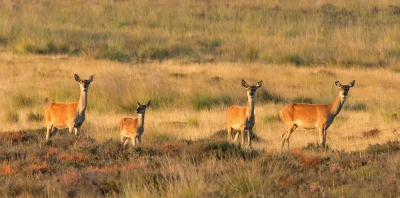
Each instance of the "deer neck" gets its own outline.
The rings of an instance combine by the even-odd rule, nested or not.
[[[145,115],[143,114],[138,114],[138,128],[139,128],[143,129],[144,127],[144,119]]]
[[[248,97],[247,107],[246,114],[249,119],[253,119],[254,117],[254,98],[250,97]]]
[[[80,98],[78,104],[78,110],[77,108],[78,114],[83,114],[81,113],[85,112],[87,105],[87,91],[81,91]]]
[[[345,101],[345,97],[342,97],[341,93],[339,93],[334,102],[330,105],[329,104],[330,113],[335,116],[339,113]]]

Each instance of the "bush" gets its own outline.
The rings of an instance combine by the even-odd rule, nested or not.
[[[302,58],[301,56],[297,55],[286,55],[286,56],[282,58],[282,59],[284,63],[287,62],[291,63],[297,66],[305,66],[312,65],[313,61],[311,58]]]
[[[14,106],[18,108],[31,107],[32,107],[32,106],[35,102],[35,100],[33,98],[23,94],[19,94],[13,98]]]
[[[129,55],[125,53],[121,50],[115,47],[103,47],[99,54],[99,58],[103,58],[115,61],[124,62],[129,62],[131,58],[130,55]]]
[[[6,110],[4,114],[4,120],[7,122],[14,123],[18,123],[19,121],[19,116],[18,112],[12,111],[14,110],[8,109],[10,110]]]
[[[360,111],[366,111],[367,109],[367,105],[362,103],[357,103],[353,105],[349,104],[348,104],[343,107],[347,110]]]
[[[193,106],[195,110],[210,110],[212,106],[212,102],[210,98],[205,96],[199,96],[195,97],[192,101]]]
[[[369,145],[365,151],[366,153],[371,154],[381,154],[388,153],[386,154],[394,153],[398,152],[400,149],[400,143],[397,141],[390,141],[382,145],[379,144]]]

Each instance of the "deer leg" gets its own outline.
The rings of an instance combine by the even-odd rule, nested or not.
[[[124,140],[125,136],[124,136],[122,131],[121,130],[120,140],[121,144],[124,144]]]
[[[46,135],[46,142],[48,140],[50,135],[52,131],[53,125],[51,124],[47,124]]]
[[[122,136],[121,139],[121,144],[124,146],[128,143],[129,139],[130,138]]]
[[[239,135],[239,133],[242,131],[236,130],[236,133],[234,138],[233,141],[234,143],[236,141]]]
[[[58,130],[54,125],[52,125],[50,135],[51,136],[55,135]]]
[[[134,148],[135,146],[137,141],[137,137],[135,135],[132,139],[131,137],[132,141],[132,144]]]
[[[242,146],[244,146],[245,134],[245,130],[243,127],[241,130],[241,142]]]
[[[124,141],[123,146],[126,146],[128,143],[130,138],[126,137],[125,138],[125,143]]]
[[[71,125],[69,128],[69,133],[72,133],[74,129],[75,128]]]
[[[282,143],[282,148],[284,147],[284,143],[287,142],[287,146],[289,151],[289,141],[291,133],[297,128],[297,125],[287,125],[287,127],[285,128],[287,128],[286,132],[282,135],[283,140]]]
[[[78,135],[80,131],[80,127],[75,127],[74,130],[75,135],[77,136]]]
[[[141,144],[141,136],[140,134],[137,138],[138,142],[136,143]]]
[[[327,129],[324,127],[323,127],[319,129],[319,136],[320,142],[323,148],[325,148],[326,140],[326,133]]]
[[[248,141],[248,145],[250,148],[251,144],[252,132],[252,129],[249,129],[248,132],[247,137]]]
[[[228,141],[229,143],[232,139],[231,138],[232,129],[229,125],[227,128],[228,137]]]

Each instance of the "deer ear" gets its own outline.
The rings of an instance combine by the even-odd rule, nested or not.
[[[81,81],[80,77],[76,74],[74,74],[75,79],[77,82],[81,82]]]
[[[150,99],[146,105],[147,108],[150,104],[151,100]]]
[[[348,86],[351,87],[353,87],[355,84],[355,80],[351,81],[353,82],[350,82]]]
[[[249,84],[248,86],[247,82],[242,79],[242,86],[246,88],[248,88]]]
[[[137,106],[138,106],[142,105],[137,101],[136,100]]]
[[[338,80],[337,82],[336,80],[335,85],[340,88],[341,86],[340,82]]]
[[[88,81],[92,82],[94,78],[94,75],[91,75],[88,80]]]
[[[262,86],[263,81],[261,79],[257,84],[256,86],[257,88]]]

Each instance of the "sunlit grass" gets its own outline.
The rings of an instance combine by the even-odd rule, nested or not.
[[[8,49],[18,53],[51,54],[62,54],[83,56],[125,62],[163,61],[169,59],[180,60],[184,62],[211,62],[216,61],[257,62],[306,66],[320,65],[331,66],[353,66],[365,68],[378,67],[393,67],[399,64],[399,41],[398,37],[399,27],[393,24],[399,23],[399,8],[394,0],[374,1],[330,1],[304,0],[295,2],[288,0],[276,2],[260,1],[245,2],[236,0],[227,2],[211,1],[184,1],[180,0],[166,1],[127,1],[111,2],[107,0],[91,1],[78,0],[62,2],[50,2],[41,0],[35,3],[25,0],[1,3],[0,12],[3,19],[0,23],[0,43]]]
[[[395,197],[399,195],[398,183],[399,175],[400,69],[399,26],[400,8],[394,0],[372,1],[327,1],[311,0],[270,2],[261,0],[251,1],[184,1],[180,0],[140,1],[33,1],[0,1],[0,4],[0,82],[0,126],[1,165],[0,170],[1,192],[3,196],[21,197],[180,197]],[[327,132],[328,151],[318,147],[318,131],[298,129],[291,135],[291,150],[281,149],[281,135],[286,131],[279,112],[288,104],[300,102],[319,104],[330,104],[338,94],[336,79],[343,84],[356,80],[342,109]],[[73,77],[76,72],[84,80],[94,73],[94,79],[89,88],[86,120],[78,137],[63,129],[51,137],[49,142],[45,142],[45,124],[42,117],[43,107],[52,102],[76,102],[79,98],[79,86]],[[247,97],[241,79],[253,84],[263,79],[263,86],[255,93],[255,140],[250,149],[226,141],[225,111],[232,105],[246,106]],[[118,121],[126,117],[137,118],[136,101],[144,103],[151,100],[151,104],[146,111],[145,128],[140,148],[121,147]]]
[[[109,196],[148,197],[220,197],[285,195],[296,197],[301,193],[307,196],[351,196],[357,194],[383,194],[390,197],[392,193],[397,193],[395,179],[390,175],[396,175],[398,160],[395,156],[398,151],[398,94],[400,73],[392,69],[354,68],[298,67],[292,65],[227,63],[183,64],[179,61],[167,61],[160,63],[135,64],[75,57],[54,56],[19,55],[3,52],[1,56],[0,68],[7,68],[0,74],[2,86],[0,106],[4,111],[1,115],[2,132],[13,131],[9,133],[2,133],[3,163],[0,172],[4,178],[12,177],[0,191],[15,196],[23,192],[29,195],[41,196],[45,194],[88,197],[101,194]],[[331,103],[337,95],[336,80],[344,84],[356,80],[355,86],[351,89],[342,110],[328,130],[327,141],[330,150],[323,151],[317,147],[318,131],[297,129],[291,136],[291,151],[281,150],[281,136],[285,129],[279,113],[286,104],[301,100],[324,104]],[[73,76],[74,72],[84,78],[95,75],[88,92],[88,107],[86,111],[86,120],[78,137],[63,130],[51,137],[49,142],[45,142],[45,126],[41,114],[44,106],[54,101],[75,102],[79,97],[79,87]],[[251,149],[244,148],[237,143],[228,143],[225,130],[225,112],[232,105],[246,105],[246,92],[241,84],[242,78],[252,85],[263,79],[263,84],[256,93],[255,104],[255,123],[254,132],[257,137]],[[120,143],[119,120],[126,117],[138,118],[135,112],[136,101],[143,103],[153,100],[146,112],[145,125],[141,148],[132,148],[131,143],[124,149]],[[388,191],[374,192],[363,189],[372,183]],[[369,171],[382,175],[375,181],[371,181]],[[203,101],[207,108],[200,108],[196,101]],[[40,177],[39,182],[34,182],[31,178]],[[53,183],[44,190],[47,181]]]
[[[169,139],[192,139],[205,138],[218,131],[225,129],[225,112],[232,105],[245,105],[247,100],[244,89],[239,82],[244,78],[251,85],[263,79],[263,86],[256,92],[255,109],[256,122],[255,133],[265,141],[255,143],[255,148],[274,149],[280,148],[281,136],[285,129],[280,117],[280,110],[289,103],[300,102],[327,104],[332,103],[339,92],[334,83],[337,79],[344,85],[356,79],[355,86],[351,89],[343,108],[328,131],[327,143],[333,148],[354,150],[364,148],[370,143],[396,139],[397,125],[399,121],[397,98],[399,73],[389,69],[337,68],[326,69],[322,67],[302,68],[287,65],[243,64],[218,63],[197,65],[169,61],[164,63],[148,64],[131,64],[79,58],[66,58],[62,56],[21,56],[3,52],[3,69],[9,64],[19,65],[3,71],[2,76],[16,76],[12,83],[6,78],[2,78],[3,87],[1,107],[5,110],[2,114],[2,131],[10,131],[29,128],[43,128],[44,124],[41,119],[42,108],[52,102],[76,102],[79,97],[79,87],[72,74],[77,73],[84,79],[93,74],[95,78],[89,89],[87,114],[81,133],[99,140],[119,139],[118,121],[125,117],[137,118],[135,110],[137,100],[142,103],[153,100],[146,114],[144,142]],[[298,129],[292,135],[291,142],[295,147],[318,142],[317,132]],[[384,133],[372,139],[362,137],[362,133],[377,128]],[[343,141],[349,142],[343,145]]]

